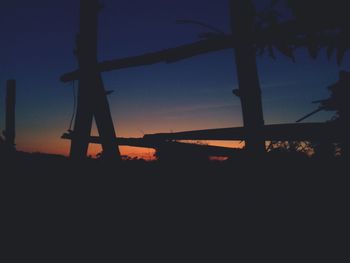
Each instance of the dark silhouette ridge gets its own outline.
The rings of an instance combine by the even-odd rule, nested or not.
[[[157,258],[168,259],[192,257],[196,259],[204,257],[223,262],[228,259],[234,259],[241,249],[265,251],[256,256],[259,260],[270,258],[280,251],[279,260],[287,261],[293,256],[298,257],[308,255],[313,259],[321,257],[342,258],[347,251],[342,238],[348,219],[346,208],[349,199],[347,167],[340,159],[330,159],[326,162],[311,158],[278,153],[268,154],[260,162],[247,158],[234,158],[225,162],[199,162],[171,160],[151,162],[127,161],[115,165],[97,160],[86,160],[82,162],[73,162],[66,158],[36,154],[18,153],[13,162],[2,158],[0,183],[2,202],[3,239],[8,240],[3,244],[4,254],[11,246],[24,252],[13,253],[12,258],[23,256],[27,259],[37,258],[48,252],[46,259],[66,257],[65,252],[78,253],[78,258],[91,257],[90,249],[94,252],[103,247],[103,252],[95,256],[100,260],[108,254],[109,259],[122,257],[125,252],[128,259],[142,260]],[[256,257],[246,251],[244,259]],[[31,253],[24,253],[28,248]]]

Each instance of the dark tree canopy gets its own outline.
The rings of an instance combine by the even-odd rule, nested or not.
[[[287,56],[293,58],[294,50],[301,47],[307,48],[312,58],[316,58],[319,52],[322,48],[326,48],[329,59],[335,52],[338,63],[341,63],[346,51],[350,48],[350,19],[348,5],[348,1],[344,0],[321,1],[317,0],[273,0],[270,9],[265,11],[264,15],[258,15],[261,19],[259,23],[265,27],[260,27],[260,32],[262,41],[259,47],[263,52],[267,48],[270,55],[273,57],[273,48],[275,48]],[[279,18],[284,17],[287,11],[290,11],[293,16],[292,18],[285,20]],[[281,12],[281,4],[284,8]]]

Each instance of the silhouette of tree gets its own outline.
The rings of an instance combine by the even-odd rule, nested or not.
[[[288,57],[294,58],[294,51],[298,48],[302,47],[307,48],[311,57],[316,58],[322,48],[326,48],[328,57],[331,58],[334,53],[336,53],[337,63],[342,63],[345,53],[350,47],[350,17],[348,14],[348,1],[342,0],[327,1],[309,0],[273,0],[269,10],[262,15],[258,15],[261,21],[261,26],[258,34],[264,40],[260,42],[261,52],[268,50],[271,57],[274,57],[273,50],[275,48]],[[281,8],[277,8],[277,4],[281,4],[292,12],[293,18],[286,20],[281,20],[285,15]]]
[[[350,95],[350,72],[341,71],[339,75],[339,80],[334,84],[328,87],[328,88],[331,93],[330,97],[328,99],[319,101],[321,107],[327,111],[334,111],[335,115],[332,121],[338,124],[342,135],[342,141],[340,145],[342,155],[345,155],[349,153],[350,142],[348,136],[350,132],[349,124],[350,116],[350,107],[348,102]]]

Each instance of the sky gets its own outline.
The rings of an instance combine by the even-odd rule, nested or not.
[[[73,54],[75,39],[79,24],[79,0],[48,1],[44,0],[0,0],[0,129],[4,130],[4,107],[6,79],[17,79],[17,148],[23,151],[56,153],[68,155],[70,143],[59,138],[68,129],[73,110],[73,83],[64,84],[58,80],[61,75],[77,68],[76,58]],[[242,126],[242,119],[239,99],[232,94],[232,90],[238,88],[233,50],[225,50],[199,56],[172,64],[158,64],[103,73],[105,89],[115,91],[108,97],[117,134],[121,137],[141,137],[145,134],[160,132],[173,132],[189,130]],[[205,22],[230,33],[228,0],[207,1],[199,0],[101,0],[105,8],[100,12],[99,39],[99,61],[142,54],[193,42],[199,39],[197,34],[208,31],[196,25],[180,25],[175,22],[179,19],[191,19]],[[329,94],[326,88],[337,81],[339,69],[349,70],[350,59],[347,55],[342,66],[338,66],[333,57],[329,62],[324,51],[316,60],[310,58],[305,50],[301,50],[296,53],[296,63],[278,54],[276,61],[265,55],[257,58],[263,101],[265,124],[294,122],[317,107],[310,102],[320,99],[326,98]],[[146,156],[153,154],[150,150],[122,147],[122,153]],[[329,113],[322,113],[309,119],[309,121],[323,121],[330,117]],[[220,145],[235,146],[235,142],[225,142]],[[95,146],[89,150],[94,155],[99,149]],[[267,1],[256,1],[262,9]]]

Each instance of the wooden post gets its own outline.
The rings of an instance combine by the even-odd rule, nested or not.
[[[110,110],[102,80],[98,68],[97,54],[98,14],[100,8],[98,0],[80,0],[80,32],[77,38],[77,53],[80,71],[79,80],[78,101],[77,110],[70,155],[72,159],[80,160],[86,158],[93,119],[94,115],[101,139],[103,150],[103,157],[110,159],[120,159],[120,155],[118,147],[115,143],[115,132]]]
[[[251,0],[230,0],[231,20],[231,26],[236,43],[235,52],[235,56],[239,86],[239,90],[238,94],[241,100],[244,126],[247,132],[246,147],[247,151],[254,155],[259,155],[265,151],[265,142],[262,136],[262,129],[264,125],[261,92],[257,67],[256,58],[256,49],[254,45],[255,17],[255,9]]]
[[[7,83],[6,104],[6,125],[4,133],[6,145],[10,148],[15,148],[15,114],[16,94],[16,81],[14,80],[8,80]]]

